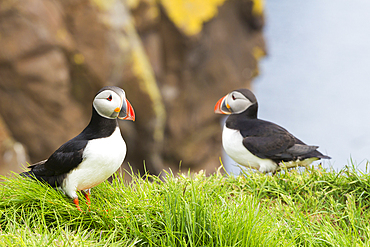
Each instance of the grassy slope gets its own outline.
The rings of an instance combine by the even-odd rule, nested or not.
[[[84,198],[80,195],[83,213],[78,212],[72,202],[61,193],[39,183],[18,177],[5,179],[0,185],[0,246],[168,246],[370,246],[370,217],[369,208],[370,176],[350,169],[339,172],[315,169],[302,172],[293,171],[279,174],[273,177],[253,173],[237,177],[230,177],[217,174],[206,177],[201,173],[190,176],[168,174],[164,182],[153,176],[150,181],[134,176],[132,183],[126,184],[116,177],[111,184],[106,182],[93,189],[91,211],[84,205]]]

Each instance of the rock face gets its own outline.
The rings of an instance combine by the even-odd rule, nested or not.
[[[147,0],[130,1],[131,6],[121,0],[106,1],[92,0],[53,0],[9,0],[0,2],[0,115],[11,138],[25,146],[29,155],[29,164],[46,158],[63,143],[77,134],[87,125],[91,112],[91,102],[96,92],[105,85],[115,85],[124,88],[135,110],[137,121],[133,123],[125,121],[120,124],[128,149],[127,161],[136,168],[142,170],[144,161],[147,170],[157,174],[163,169],[178,170],[180,161],[182,169],[200,170],[205,168],[211,173],[219,164],[218,158],[221,153],[220,118],[213,113],[213,106],[218,99],[233,88],[249,87],[252,79],[258,72],[258,58],[266,53],[262,36],[263,16],[258,10],[260,1],[243,0],[215,1],[213,16],[194,20],[201,28],[193,30],[192,26],[177,20],[178,13],[164,0],[158,2]],[[20,162],[15,160],[11,170],[16,170]],[[0,158],[0,167],[5,165],[4,156]],[[0,152],[5,144],[0,139]]]
[[[22,168],[19,164],[25,164],[28,159],[26,151],[24,147],[21,143],[15,141],[10,135],[9,131],[4,124],[3,120],[0,117],[0,155],[1,159],[0,174],[5,175],[11,171],[16,172],[21,172]]]

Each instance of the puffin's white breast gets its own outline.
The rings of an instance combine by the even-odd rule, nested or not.
[[[224,125],[222,136],[222,143],[225,151],[234,161],[243,166],[253,168],[258,170],[261,172],[274,172],[278,167],[276,163],[269,159],[262,159],[252,154],[243,144],[243,137],[239,130],[232,129],[228,128]]]
[[[89,189],[99,184],[107,179],[121,166],[126,154],[126,145],[121,135],[118,126],[110,137],[90,140],[86,146],[83,153],[83,160],[77,168],[68,173],[64,181],[62,189],[72,198],[77,197],[77,195],[74,195],[76,190],[84,190]]]

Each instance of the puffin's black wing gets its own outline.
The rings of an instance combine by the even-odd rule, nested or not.
[[[44,181],[48,183],[53,187],[60,186],[64,179],[67,173],[78,166],[83,160],[83,151],[87,144],[88,140],[82,140],[78,138],[74,138],[64,144],[59,148],[45,161],[39,162],[28,167],[32,170],[28,172],[22,173],[23,176],[30,177],[34,177],[40,181]]]
[[[311,146],[307,145],[295,137],[282,127],[273,123],[267,121],[256,119],[248,120],[248,124],[240,130],[243,137],[243,145],[253,154],[260,158],[266,158],[276,161],[274,162],[289,161],[299,159],[311,158],[312,157],[324,158],[326,157],[316,150],[319,146]]]
[[[316,157],[319,155],[310,154],[318,148],[317,146],[310,146],[303,144],[295,144],[291,145],[290,140],[287,139],[286,136],[282,136],[278,139],[271,137],[247,137],[243,139],[243,145],[253,154],[260,158],[267,158],[276,161],[276,162],[287,161],[310,158],[311,157]]]

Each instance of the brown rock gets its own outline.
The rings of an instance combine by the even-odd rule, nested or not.
[[[258,62],[255,53],[256,49],[262,52],[266,51],[261,30],[256,30],[255,24],[246,22],[245,16],[248,10],[240,11],[240,1],[227,1],[219,9],[218,15],[210,21],[205,23],[201,33],[191,37],[185,37],[163,13],[162,19],[158,29],[163,43],[158,46],[164,49],[162,54],[163,58],[158,60],[164,61],[162,69],[157,69],[156,73],[166,107],[167,114],[166,135],[164,147],[164,167],[170,167],[175,170],[177,169],[181,160],[184,171],[191,167],[196,170],[206,168],[208,172],[213,172],[215,167],[219,165],[218,159],[221,155],[221,134],[220,117],[213,113],[213,106],[219,98],[231,90],[243,87],[250,87],[251,81],[258,71]],[[250,7],[249,11],[250,21],[261,16],[253,17]],[[146,45],[149,54],[152,47]]]
[[[264,17],[252,15],[250,0],[226,1],[220,8],[217,16],[204,24],[203,30],[197,35],[187,36],[167,18],[166,11],[156,2],[141,0],[131,11],[122,0],[109,1],[89,0],[62,1],[36,0],[8,0],[0,2],[0,111],[5,127],[11,132],[8,136],[25,145],[30,155],[30,163],[45,159],[59,146],[80,132],[88,123],[91,112],[91,102],[96,92],[105,85],[115,85],[124,88],[136,112],[137,122],[119,122],[128,147],[127,163],[143,171],[143,162],[149,171],[156,173],[168,168],[178,169],[180,161],[184,170],[190,168],[197,170],[206,168],[211,173],[219,164],[218,158],[221,153],[221,135],[220,118],[213,113],[214,102],[233,88],[249,87],[252,79],[257,73],[257,58],[265,52],[261,28]]]
[[[24,146],[20,143],[15,141],[11,136],[9,131],[0,117],[0,174],[4,175],[9,173],[10,171],[17,172],[21,172],[25,166],[27,166],[26,162],[28,158],[27,153]]]

